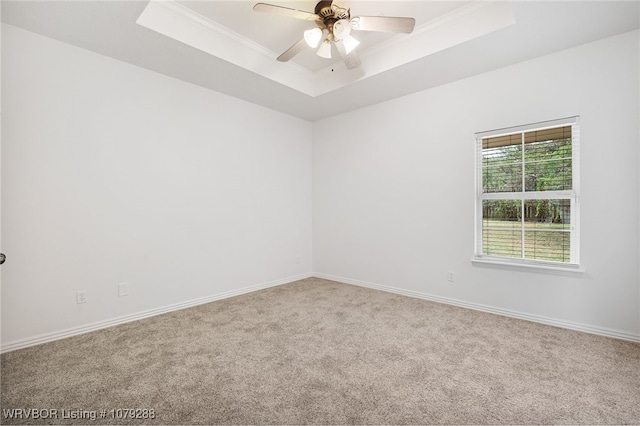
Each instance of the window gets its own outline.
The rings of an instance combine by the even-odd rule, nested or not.
[[[489,262],[552,267],[577,267],[579,263],[578,168],[579,117],[572,118],[557,120],[476,134],[477,154],[476,243],[475,259]]]

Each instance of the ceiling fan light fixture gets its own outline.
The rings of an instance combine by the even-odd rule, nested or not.
[[[305,41],[310,47],[315,48],[317,47],[321,40],[322,36],[322,30],[319,28],[315,28],[308,30],[304,31],[304,37]]]
[[[351,29],[351,25],[348,19],[341,19],[336,21],[333,27],[333,33],[336,40],[342,40],[348,37],[350,33]]]
[[[360,42],[352,36],[348,35],[343,40],[343,46],[344,44],[346,54],[348,54],[360,44]]]
[[[321,57],[328,59],[331,59],[331,44],[329,40],[325,39],[320,46],[316,54]]]

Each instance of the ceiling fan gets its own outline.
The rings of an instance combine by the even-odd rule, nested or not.
[[[331,44],[334,44],[345,62],[347,69],[353,69],[360,65],[360,61],[354,50],[360,42],[350,34],[352,30],[403,33],[408,34],[412,32],[415,26],[415,19],[410,17],[362,16],[351,17],[349,9],[338,6],[331,0],[324,0],[318,2],[313,13],[265,3],[254,4],[253,11],[268,13],[304,20],[312,21],[316,24],[315,28],[305,31],[303,38],[294,44],[277,58],[278,61],[285,62],[289,60],[304,49],[307,45],[313,48],[319,47],[317,55],[326,58],[331,59]]]

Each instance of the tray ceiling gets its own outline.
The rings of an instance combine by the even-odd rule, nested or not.
[[[310,52],[304,52],[288,63],[277,62],[275,58],[298,39],[306,23],[251,11],[254,2],[209,0],[203,1],[179,0],[156,2],[137,0],[93,0],[58,1],[1,0],[2,22],[131,64],[297,117],[313,121],[444,84],[614,35],[638,29],[640,25],[640,1],[510,1],[506,0],[442,1],[391,1],[383,2],[353,1],[337,3],[351,9],[353,15],[395,15],[416,17],[416,29],[411,35],[365,34],[359,51],[363,66],[348,72],[340,62],[325,62]],[[313,9],[315,1],[265,1],[308,11]],[[176,32],[172,37],[158,32],[167,28]],[[170,16],[162,25],[157,18]]]
[[[165,0],[150,2],[137,20],[138,24],[311,96],[318,96],[462,43],[516,23],[509,2],[501,1],[420,2],[415,1],[373,2],[364,1],[334,2],[343,7],[350,7],[352,16],[405,16],[416,18],[416,27],[412,34],[395,34],[374,32],[354,31],[354,35],[362,43],[356,48],[363,65],[348,71],[334,48],[332,59],[319,58],[311,48],[307,48],[287,63],[276,62],[275,58],[301,38],[304,30],[316,27],[313,22],[254,12],[252,8],[255,3],[246,1],[221,2],[180,1]],[[313,11],[316,1],[279,1],[279,5],[305,11]]]

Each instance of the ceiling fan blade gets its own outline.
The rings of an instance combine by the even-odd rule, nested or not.
[[[293,18],[298,19],[315,21],[320,20],[320,17],[316,14],[298,10],[280,6],[270,4],[262,3],[258,3],[254,5],[253,10],[258,12],[269,13]]]
[[[304,38],[293,45],[279,56],[278,55],[277,60],[281,62],[286,62],[293,58],[293,57],[299,53],[307,46],[306,42]]]
[[[415,26],[415,19],[408,17],[397,17],[375,16],[361,16],[352,18],[350,22],[353,29],[358,30],[383,32],[404,33],[408,34],[412,32]]]
[[[351,51],[348,55],[343,42],[341,41],[335,41],[334,43],[338,51],[344,60],[347,69],[350,70],[356,68],[361,65],[361,62],[355,51]]]

